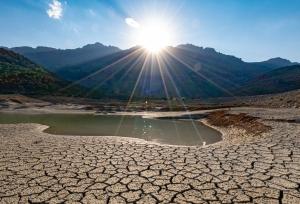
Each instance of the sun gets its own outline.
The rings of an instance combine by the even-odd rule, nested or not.
[[[145,48],[145,49],[151,53],[157,54],[158,53],[171,44],[171,34],[169,30],[168,26],[167,26],[161,22],[153,22],[150,24],[148,24],[140,27],[138,37],[138,44]]]

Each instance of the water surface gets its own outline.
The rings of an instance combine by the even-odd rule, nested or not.
[[[36,123],[49,126],[49,128],[44,131],[48,133],[62,135],[76,135],[99,136],[112,136],[133,137],[165,144],[178,145],[203,145],[203,143],[210,144],[221,140],[221,133],[197,121],[184,121],[172,119],[155,119],[143,118],[139,116],[120,116],[84,114],[28,114],[6,113],[0,113],[0,123],[10,124],[21,123]]]

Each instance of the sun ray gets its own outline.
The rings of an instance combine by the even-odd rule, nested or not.
[[[60,91],[64,91],[74,86],[79,84],[83,81],[89,79],[94,76],[101,73],[106,70],[119,63],[136,53],[137,53],[143,48],[139,48],[121,58],[114,62],[108,65],[101,69],[99,69],[96,71],[78,80],[73,82],[65,87],[59,90]]]
[[[158,63],[159,69],[161,76],[165,92],[170,112],[171,111],[173,110],[172,107],[171,101],[167,88],[165,80],[165,75],[163,74],[162,67],[161,63],[160,56],[155,56]],[[176,122],[173,118],[172,121],[173,122],[176,133],[177,140],[178,139],[180,138],[177,125],[176,126]],[[165,67],[164,65],[165,69],[167,69],[166,65]]]
[[[179,101],[182,105],[190,120],[195,131],[197,135],[200,139],[201,140],[205,142],[196,125],[194,120],[192,118],[191,114],[186,105],[182,99],[181,95],[174,81],[172,76],[169,71],[167,67],[169,66],[164,66],[167,68],[165,69],[167,74],[168,74],[170,81],[174,88],[177,96],[178,96],[179,100]],[[163,57],[162,60],[164,59]],[[167,62],[166,63],[167,65]]]
[[[94,87],[85,95],[86,97],[90,95],[93,92],[103,85],[105,83],[111,79],[117,74],[125,69],[125,68],[123,69],[119,69],[104,80],[102,81]],[[144,51],[142,54],[138,53],[136,53],[140,55],[136,58],[131,59],[131,61],[125,63],[127,63],[127,64],[133,61],[134,61],[132,65],[128,68],[124,74],[119,80],[121,81],[135,66],[138,61],[143,57],[144,53]],[[123,68],[122,66],[121,68]]]
[[[240,85],[237,84],[228,79],[223,77],[222,74],[217,74],[216,70],[217,71],[223,71],[215,67],[209,67],[211,68],[206,70],[208,73],[209,71],[211,75],[212,74],[219,78],[226,83],[232,85],[230,86],[234,86],[236,88],[240,88]],[[176,47],[177,49],[186,51],[191,52],[195,54],[197,54],[197,52],[195,50],[191,49],[190,49],[187,47]]]
[[[123,76],[119,79],[120,81],[124,79],[130,72],[130,70],[131,72],[133,68],[136,67],[139,61],[143,59],[141,58],[145,58],[146,54],[144,51],[135,61],[133,65],[128,69],[126,71]]]
[[[168,103],[170,99],[170,98],[166,85],[165,78],[164,74],[163,74],[161,62],[159,58],[159,56],[155,56],[156,61],[157,59],[159,71],[161,76],[163,86],[166,96]],[[169,107],[171,107],[171,104],[169,104]]]
[[[131,94],[125,107],[124,113],[125,111],[126,113],[128,109],[133,97],[140,80],[141,77],[144,71],[146,64],[148,60],[149,55],[147,55],[145,60],[144,61],[139,74],[137,78],[136,82],[132,90]],[[125,116],[123,115],[120,120],[118,127],[116,128],[115,135],[118,135],[120,129],[123,122]]]
[[[187,68],[203,79],[207,81],[224,92],[233,97],[237,97],[235,95],[230,92],[226,89],[220,86],[212,80],[208,78],[207,77],[200,73],[195,71],[190,65],[186,63],[182,60],[177,57],[172,53],[170,51],[166,50],[167,53],[182,64]]]
[[[173,54],[172,56],[172,53],[170,51],[166,50],[166,53],[170,54],[170,55],[184,65],[195,73],[199,76],[203,78],[208,81],[219,89],[223,91],[229,95],[229,96],[234,98],[237,101],[242,102],[242,100],[238,97],[236,96],[232,93],[227,90],[228,89],[223,88],[212,80],[211,80],[202,74],[194,70],[192,66],[184,62],[184,60],[181,60]],[[223,75],[218,75],[215,73],[209,70],[206,70],[209,72],[220,78],[226,83],[237,88],[241,87],[239,86],[227,79],[221,76]],[[186,48],[177,48],[180,49],[185,50],[187,51],[197,53],[194,50]]]

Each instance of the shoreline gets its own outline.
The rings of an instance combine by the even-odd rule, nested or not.
[[[201,114],[205,115],[211,112],[224,110],[230,113],[247,112],[251,112],[254,117],[259,117],[260,121],[267,119],[285,119],[287,118],[292,119],[296,118],[288,115],[278,115],[278,113],[284,112],[288,110],[292,110],[294,109],[288,108],[267,108],[245,107],[226,108],[202,110],[194,111],[172,111],[158,112],[148,111],[127,112],[119,111],[121,112],[104,113],[88,110],[84,110],[72,109],[72,105],[71,108],[65,109],[46,108],[46,109],[27,108],[21,109],[9,109],[9,108],[0,110],[0,113],[8,113],[15,114],[13,113],[24,114],[34,114],[32,115],[41,114],[76,114],[99,115],[105,115],[128,116],[139,116],[143,118],[156,119],[162,119],[170,117],[178,117],[186,115],[194,115]],[[249,138],[245,140],[253,139],[253,135],[247,133],[241,128],[232,126],[231,128],[217,126],[210,124],[205,117],[201,119],[191,119],[201,123],[219,132],[220,132],[222,139],[219,141],[211,144],[203,145],[195,145],[191,146],[183,145],[176,145],[166,144],[134,137],[112,136],[100,136],[77,135],[73,137],[111,137],[120,138],[131,141],[136,139],[144,141],[146,143],[159,145],[163,146],[188,147],[206,147],[223,143],[229,144],[232,143],[239,143],[245,139],[243,138]],[[272,112],[276,113],[278,117],[272,117],[272,116],[262,119],[257,112],[264,113]],[[292,112],[300,117],[300,109],[297,108]],[[47,133],[44,128],[43,133],[56,136],[61,136],[61,135],[48,133]],[[33,123],[31,124],[37,124],[43,126],[43,124]],[[73,136],[71,135],[62,135],[63,136]],[[48,125],[46,129],[51,128]],[[182,120],[179,117],[178,120]],[[299,118],[296,116],[297,120]]]
[[[1,110],[0,113],[17,114],[35,115],[42,114],[74,114],[97,115],[127,116],[139,116],[143,118],[160,120],[164,120],[164,117],[176,117],[186,115],[187,113],[192,115],[201,113],[207,113],[207,111],[202,111],[184,112],[180,111],[174,112],[158,112],[160,113],[154,112],[121,112],[109,113],[105,114],[88,111],[82,111],[78,112],[77,110],[55,110],[49,111],[48,109],[44,111],[37,111],[34,109],[27,108],[29,109],[18,109],[18,111],[10,110]],[[134,137],[121,136],[99,135],[68,135],[54,134],[46,132],[46,130],[51,127],[45,124],[33,123],[18,123],[15,125],[22,124],[30,124],[39,125],[42,127],[46,127],[39,133],[43,133],[55,136],[86,137],[104,137],[109,138],[113,137],[119,139],[126,140],[128,137],[128,141],[140,140],[148,144],[153,144],[162,146],[185,147],[202,147],[211,145],[216,143],[204,145],[176,145],[157,142],[140,138]],[[223,139],[222,133],[216,128],[212,128],[211,126],[207,125],[198,119],[191,119],[194,121],[202,124],[220,133],[221,135],[221,140],[215,143],[221,142]],[[181,118],[176,120],[182,120]]]
[[[8,113],[15,114],[13,113],[24,114],[65,114],[71,114],[106,115],[129,116],[140,116],[143,118],[158,119],[162,119],[170,117],[178,117],[182,116],[187,115],[207,114],[214,111],[220,111],[224,110],[228,112],[228,113],[249,112],[257,118],[257,112],[265,113],[272,112],[279,113],[284,112],[292,108],[282,108],[278,109],[270,108],[242,107],[229,108],[221,109],[190,111],[184,111],[162,112],[148,112],[144,111],[130,112],[125,112],[101,113],[94,111],[88,110],[81,110],[73,109],[69,107],[68,109],[51,109],[47,108],[45,109],[27,108],[14,110],[9,108],[0,110],[0,113]],[[206,147],[219,144],[224,143],[228,144],[229,137],[231,139],[230,143],[240,143],[243,137],[248,138],[249,141],[249,137],[253,138],[253,135],[247,133],[242,129],[238,127],[222,127],[213,125],[209,123],[205,117],[201,119],[191,119],[201,123],[221,133],[222,140],[211,144],[205,145],[195,145],[191,146],[183,145],[173,145],[156,142],[134,137],[112,136],[97,136],[79,135],[73,136],[76,137],[113,137],[126,140],[128,138],[129,141],[135,140],[135,139],[144,141],[146,143],[159,145],[163,146],[186,147]],[[276,119],[296,118],[288,115],[281,115],[274,118]],[[44,128],[43,133],[56,136],[68,136],[73,137],[72,135],[65,135],[53,134],[44,132]],[[295,109],[293,113],[300,116],[300,109]],[[271,118],[275,119],[271,116],[266,118],[259,118],[260,121]],[[35,124],[39,125],[44,126],[43,124],[33,123],[28,124]],[[47,129],[51,126],[47,126],[46,130]],[[182,120],[179,117],[178,120]],[[266,121],[262,122],[266,124]]]

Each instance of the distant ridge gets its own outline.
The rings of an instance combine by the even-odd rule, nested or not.
[[[39,46],[35,48],[30,47],[26,46],[9,48],[13,51],[23,55],[38,64],[43,66],[50,71],[54,71],[64,66],[73,65],[81,63],[88,61],[107,55],[120,51],[120,49],[116,47],[112,46],[106,46],[98,42],[97,43],[91,44],[86,45],[80,48],[72,49],[58,49],[49,47]]]
[[[260,62],[254,62],[254,64],[256,64],[267,67],[279,68],[282,67],[294,65],[298,65],[300,64],[296,62],[292,62],[289,60],[278,57],[274,58],[272,58],[268,60]]]
[[[244,86],[239,90],[236,92],[240,95],[261,95],[266,94],[279,93],[293,90],[300,89],[300,65],[295,65],[291,66],[283,67],[276,69],[275,69],[260,76],[250,81]]]

